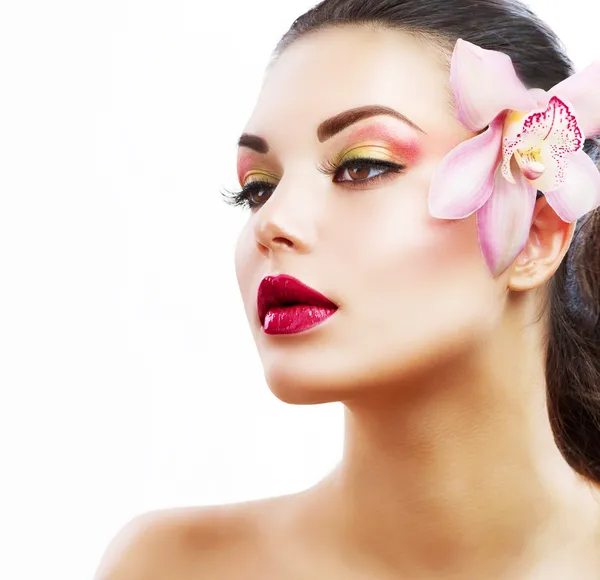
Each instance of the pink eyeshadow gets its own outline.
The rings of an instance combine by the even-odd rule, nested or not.
[[[366,141],[373,139],[384,141],[392,153],[398,157],[405,159],[411,164],[416,162],[420,156],[422,147],[417,137],[412,134],[414,130],[406,126],[406,132],[395,130],[383,123],[377,123],[361,127],[349,132],[347,140],[349,144],[354,141]],[[402,133],[411,133],[409,135]]]
[[[237,165],[237,171],[238,177],[240,184],[243,184],[243,179],[249,169],[256,165],[256,154],[250,153],[243,153],[239,155]]]

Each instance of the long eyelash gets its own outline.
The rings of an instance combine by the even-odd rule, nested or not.
[[[250,204],[249,197],[254,191],[269,187],[275,188],[275,184],[264,181],[253,181],[240,190],[236,191],[230,191],[225,188],[220,192],[225,201],[228,205],[240,207],[254,207],[254,204]]]
[[[375,177],[356,182],[348,181],[342,182],[352,186],[352,183],[370,182],[374,182],[383,177],[389,173],[401,173],[407,166],[375,158],[362,157],[348,160],[342,163],[335,159],[329,159],[319,166],[317,170],[326,175],[334,175],[340,171],[352,167],[360,167],[364,166],[372,168],[388,168],[390,171]]]
[[[244,205],[245,201],[243,197],[243,190],[239,191],[231,191],[226,188],[220,189],[220,194],[226,204],[233,206],[240,206]]]

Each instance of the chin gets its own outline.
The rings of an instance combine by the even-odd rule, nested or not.
[[[319,404],[331,402],[368,401],[385,400],[427,396],[439,387],[443,376],[452,376],[470,360],[477,357],[478,347],[483,341],[484,333],[473,331],[474,324],[448,330],[437,327],[429,330],[422,329],[420,333],[390,333],[386,340],[366,340],[363,335],[360,340],[354,341],[347,336],[326,337],[333,340],[277,341],[259,344],[259,352],[267,384],[274,395],[282,401],[291,404]]]
[[[417,376],[430,372],[433,365],[441,359],[436,352],[437,361],[433,359],[431,351],[421,352],[414,351],[402,353],[396,349],[385,357],[378,353],[371,356],[364,352],[352,352],[345,349],[330,349],[314,349],[309,352],[305,348],[289,349],[284,353],[271,351],[262,353],[261,357],[266,381],[272,393],[283,402],[290,404],[321,404],[331,402],[347,401],[363,397],[369,398],[389,394],[400,395],[403,389],[416,380]]]
[[[313,356],[306,353],[290,353],[286,356],[269,356],[263,359],[264,376],[271,391],[278,399],[289,404],[319,404],[341,400],[345,391],[350,388],[350,376],[338,365],[332,365],[331,355],[327,356],[322,352],[315,352]]]

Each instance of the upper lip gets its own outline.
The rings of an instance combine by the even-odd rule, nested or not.
[[[257,303],[258,307],[258,313],[260,320],[263,325],[266,315],[271,308],[289,306],[297,304],[302,304],[337,309],[337,305],[322,294],[293,277],[288,275],[279,275],[274,277],[270,276],[265,277],[261,282],[258,289]]]

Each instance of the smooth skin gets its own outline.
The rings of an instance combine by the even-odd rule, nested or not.
[[[343,460],[326,478],[302,493],[240,504],[158,512],[137,518],[111,543],[97,579],[193,579],[209,573],[211,579],[478,580],[597,580],[600,576],[600,488],[577,475],[564,460],[554,442],[545,405],[544,351],[545,317],[539,317],[545,284],[557,269],[571,242],[574,226],[559,219],[543,198],[537,201],[528,244],[509,269],[496,281],[487,272],[477,241],[475,216],[459,221],[436,220],[427,213],[428,186],[437,165],[452,147],[472,136],[454,117],[446,62],[432,46],[406,33],[369,27],[344,27],[319,31],[296,42],[269,68],[256,107],[244,131],[267,140],[268,154],[242,145],[238,162],[240,182],[265,178],[278,187],[263,194],[264,203],[251,211],[236,248],[236,269],[243,302],[271,392],[283,401],[300,405],[342,401],[345,405],[345,440]],[[273,336],[263,333],[256,312],[256,291],[264,275],[292,274],[339,304],[337,313],[321,325],[299,335]],[[406,167],[375,182],[351,183],[383,171],[340,171],[339,181],[316,170],[319,164],[357,146]],[[324,120],[365,105],[389,107],[409,118],[413,126],[389,114],[364,118],[323,141],[317,130]],[[118,571],[129,564],[128,576]]]

